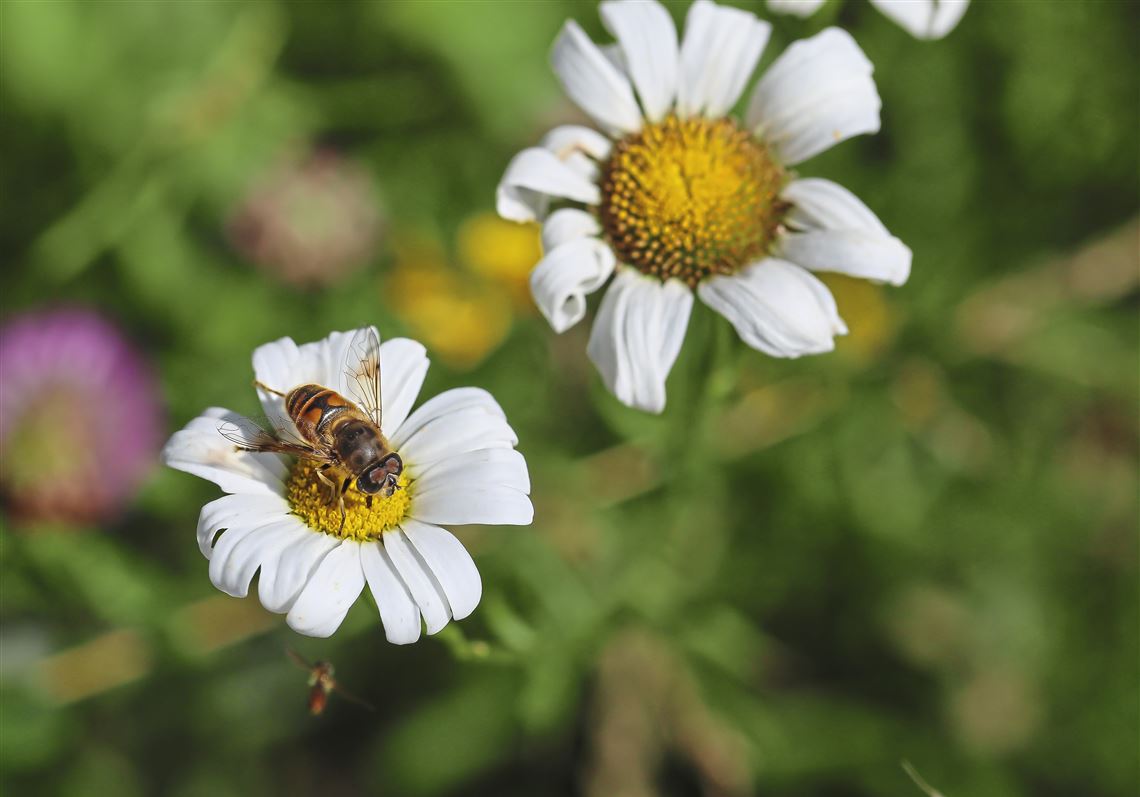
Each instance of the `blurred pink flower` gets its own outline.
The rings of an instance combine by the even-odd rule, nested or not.
[[[335,282],[360,267],[373,257],[380,236],[381,213],[370,179],[362,168],[330,151],[316,151],[304,156],[289,158],[253,186],[229,221],[228,229],[231,242],[241,255],[284,282],[301,287],[319,286]]]
[[[76,308],[28,312],[11,318],[0,329],[0,483],[7,508],[16,519],[80,523],[113,519],[129,502],[156,461],[164,426],[164,413],[156,384],[146,360],[115,326],[94,312]]]

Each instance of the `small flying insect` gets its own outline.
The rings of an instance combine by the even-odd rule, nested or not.
[[[343,697],[371,711],[375,708],[370,704],[342,688],[335,679],[333,665],[326,661],[319,661],[311,663],[291,649],[286,648],[286,652],[296,665],[309,672],[309,687],[308,708],[312,716],[320,715],[326,707],[330,693],[335,691]]]
[[[391,496],[399,487],[398,480],[403,470],[403,462],[382,433],[380,342],[375,330],[370,327],[358,331],[349,345],[345,373],[355,401],[330,388],[315,384],[305,384],[283,391],[256,381],[255,386],[284,399],[284,410],[295,426],[300,439],[281,429],[270,432],[253,423],[240,425],[231,421],[220,423],[218,431],[240,451],[280,453],[320,463],[315,473],[329,491],[329,505],[339,502],[342,530],[346,517],[344,495],[353,484],[364,494],[369,509],[374,495]],[[329,471],[342,479],[339,484],[329,477]]]

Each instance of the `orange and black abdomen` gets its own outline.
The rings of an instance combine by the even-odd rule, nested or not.
[[[297,387],[290,391],[285,400],[286,411],[297,427],[298,431],[311,442],[316,442],[327,435],[331,430],[331,426],[338,416],[351,413],[356,408],[336,391],[314,384],[308,384]]]

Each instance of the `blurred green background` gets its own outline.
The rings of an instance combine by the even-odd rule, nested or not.
[[[0,206],[4,315],[66,303],[98,308],[142,347],[159,372],[172,431],[210,404],[254,412],[249,359],[255,345],[286,334],[301,342],[364,323],[424,340],[434,361],[422,396],[464,383],[488,387],[504,406],[532,470],[536,516],[532,528],[457,528],[483,573],[484,598],[474,616],[408,648],[388,645],[369,601],[359,601],[334,639],[306,640],[250,600],[230,599],[212,588],[192,534],[200,506],[220,494],[214,485],[158,467],[121,522],[67,531],[4,520],[1,567],[0,763],[4,795],[805,795],[921,795],[900,765],[904,759],[946,797],[1138,793],[1137,413],[1138,4],[1122,2],[975,2],[956,31],[940,42],[917,42],[862,0],[835,1],[809,20],[770,16],[760,2],[737,2],[775,24],[764,66],[790,42],[834,23],[849,28],[873,62],[884,104],[882,133],[840,145],[799,169],[849,186],[914,250],[913,277],[899,290],[830,279],[852,334],[831,355],[781,362],[747,350],[699,305],[660,419],[625,410],[603,391],[584,354],[588,323],[557,338],[525,299],[525,272],[537,255],[536,230],[496,221],[494,187],[509,157],[555,124],[579,119],[547,67],[548,45],[567,16],[602,37],[592,2],[168,3],[4,0],[0,7],[3,166]],[[338,699],[317,719],[305,712],[305,675],[286,660],[285,647],[335,662],[342,683],[377,706],[375,714]],[[710,370],[708,349],[728,347]]]

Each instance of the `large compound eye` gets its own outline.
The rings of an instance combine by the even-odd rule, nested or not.
[[[402,472],[402,461],[398,454],[392,453],[383,459],[377,467],[386,474],[391,474],[398,477]]]
[[[363,493],[371,495],[378,493],[385,484],[387,477],[383,464],[379,464],[363,472],[358,478],[356,484],[358,489]]]

